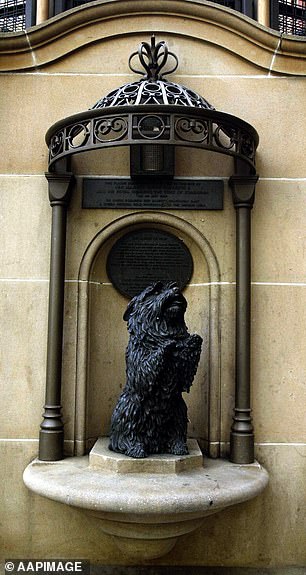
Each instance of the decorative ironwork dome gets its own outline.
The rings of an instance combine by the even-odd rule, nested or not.
[[[133,53],[129,59],[129,66],[132,71],[143,76],[139,81],[125,84],[112,91],[97,102],[91,109],[98,109],[108,107],[132,105],[166,105],[185,106],[206,109],[215,109],[204,98],[192,90],[180,84],[164,80],[160,72],[167,63],[169,56],[173,58],[175,62],[174,66],[163,74],[167,75],[175,71],[178,65],[178,60],[175,54],[169,51],[166,43],[163,41],[156,43],[153,35],[151,39],[151,45],[143,41],[140,45],[138,51]],[[143,72],[132,67],[131,61],[137,55],[144,70]]]
[[[215,109],[203,97],[183,85],[159,79],[154,81],[147,79],[146,79],[123,85],[106,95],[95,104],[92,109],[126,105],[136,105],[157,104],[186,106],[207,109]]]
[[[228,155],[240,160],[246,164],[251,173],[256,173],[255,162],[255,154],[259,139],[256,131],[251,125],[239,118],[217,110],[201,96],[187,87],[164,79],[163,77],[175,71],[178,65],[178,60],[175,54],[169,51],[165,41],[156,43],[153,35],[150,43],[142,42],[137,51],[132,53],[129,59],[130,70],[143,76],[139,81],[128,83],[114,90],[96,102],[92,108],[63,119],[51,126],[46,135],[46,141],[49,148],[49,171],[56,171],[57,162],[66,159],[71,155],[91,150],[117,146],[141,146],[149,144],[172,147],[178,146],[200,148]],[[131,62],[137,56],[144,70],[135,69]],[[172,68],[167,68],[171,59],[175,60]]]

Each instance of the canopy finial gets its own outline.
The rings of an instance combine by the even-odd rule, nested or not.
[[[129,66],[132,71],[138,74],[143,75],[146,79],[156,81],[154,80],[162,79],[160,72],[165,66],[170,55],[175,60],[175,64],[173,68],[164,73],[164,76],[174,72],[178,66],[178,58],[174,53],[170,52],[165,41],[161,41],[156,44],[155,34],[153,33],[151,37],[151,43],[145,42],[141,42],[137,51],[132,53],[129,59]],[[133,58],[137,57],[144,70],[144,71],[134,68],[131,63]]]

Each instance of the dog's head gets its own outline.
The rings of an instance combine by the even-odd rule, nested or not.
[[[179,337],[187,333],[184,316],[187,306],[186,300],[180,291],[176,283],[172,282],[165,283],[158,282],[149,286],[131,300],[123,317],[128,324],[128,329],[131,334],[138,336],[145,336],[145,334],[154,338],[173,337]]]

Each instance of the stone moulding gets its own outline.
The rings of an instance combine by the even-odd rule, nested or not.
[[[117,37],[141,32],[150,34],[152,30],[152,16],[155,20],[160,19],[158,23],[158,32],[171,33],[171,20],[176,35],[197,39],[220,47],[268,72],[302,75],[306,74],[306,39],[293,36],[286,36],[259,24],[255,21],[235,11],[204,0],[169,0],[168,2],[145,0],[134,2],[127,0],[98,0],[65,12],[23,32],[0,34],[0,71],[37,70],[67,56],[80,49],[103,40],[113,40]],[[120,18],[120,34],[115,23]]]

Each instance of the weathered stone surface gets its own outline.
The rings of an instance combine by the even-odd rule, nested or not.
[[[192,439],[187,440],[189,455],[182,456],[178,456],[167,454],[152,455],[143,459],[134,459],[119,453],[112,452],[108,448],[109,438],[99,438],[92,449],[89,455],[89,465],[91,469],[101,470],[101,472],[130,473],[177,473],[201,467],[203,466],[203,456],[196,440]]]
[[[89,457],[85,456],[65,459],[59,462],[49,463],[35,460],[25,469],[24,480],[29,488],[39,494],[69,505],[110,514],[119,513],[122,520],[136,521],[138,517],[156,519],[174,514],[184,518],[201,517],[256,496],[265,488],[268,482],[268,474],[258,463],[247,465],[235,465],[226,460],[215,460],[204,458],[204,467],[175,474],[154,473],[136,474],[132,473],[120,474],[106,472],[100,473],[89,467]]]
[[[83,510],[97,518],[101,529],[115,538],[115,542],[125,554],[139,560],[147,560],[162,556],[174,547],[177,537],[193,531],[202,524],[204,517],[217,513],[225,508],[250,499],[260,494],[265,488],[268,482],[268,474],[258,463],[240,466],[224,460],[206,460],[206,468],[199,468],[178,473],[120,473],[97,470],[90,467],[88,456],[68,458],[59,462],[46,463],[36,460],[27,467],[24,473],[24,481],[29,489],[48,498]]]

